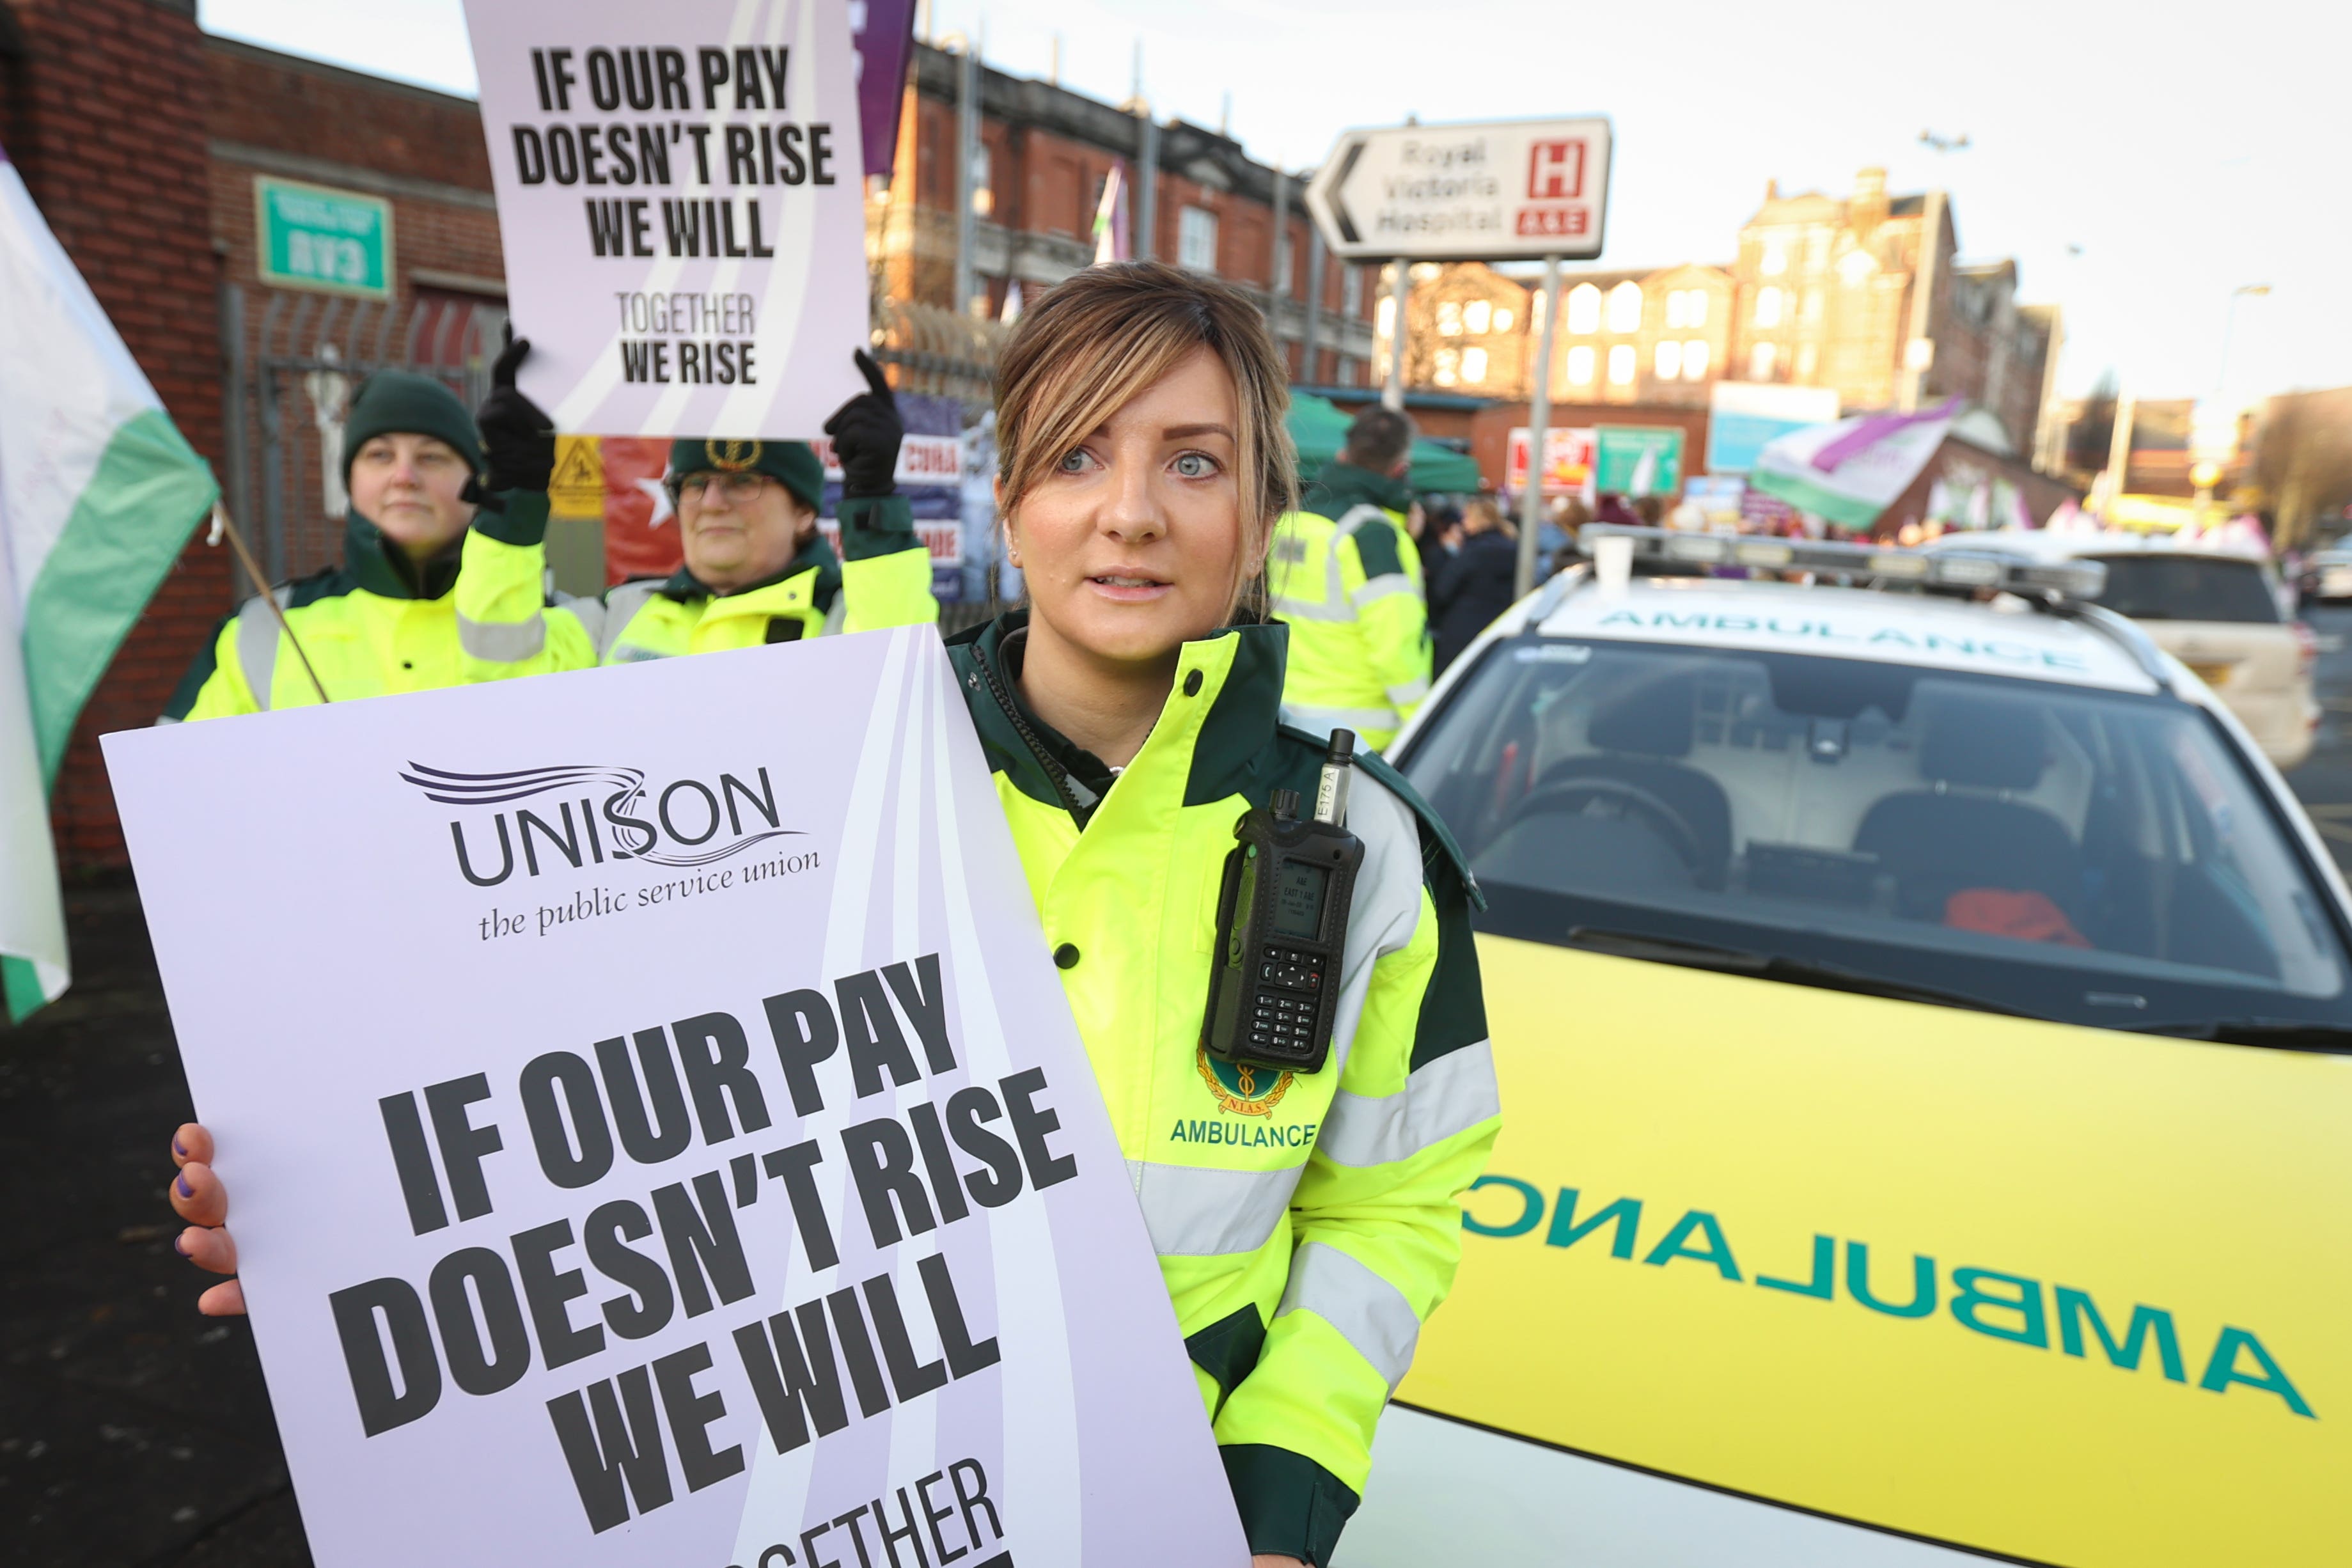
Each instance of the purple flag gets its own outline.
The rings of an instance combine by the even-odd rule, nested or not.
[[[854,45],[860,59],[858,94],[866,172],[888,178],[893,169],[903,86],[911,58],[915,0],[864,0],[850,6]]]

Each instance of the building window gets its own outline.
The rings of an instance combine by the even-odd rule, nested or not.
[[[1345,266],[1342,269],[1342,290],[1341,310],[1346,316],[1354,317],[1360,315],[1362,304],[1362,269],[1353,266]]]
[[[1764,246],[1759,263],[1759,271],[1766,276],[1778,276],[1786,272],[1788,265],[1787,251],[1780,241],[1770,241]]]
[[[1460,378],[1459,370],[1460,353],[1457,349],[1447,347],[1436,350],[1433,357],[1433,379],[1436,384],[1443,387],[1450,387],[1457,384]]]
[[[971,174],[972,179],[972,211],[978,217],[990,218],[993,211],[992,175],[992,154],[991,149],[983,142],[975,145],[972,155]]]
[[[1461,363],[1461,376],[1464,381],[1471,383],[1483,383],[1487,375],[1488,352],[1483,347],[1471,347],[1463,351]]]
[[[1595,366],[1595,353],[1592,347],[1586,345],[1575,345],[1569,350],[1567,357],[1568,378],[1573,385],[1589,386],[1594,381]]]
[[[1591,283],[1583,283],[1570,290],[1568,296],[1567,320],[1570,331],[1575,334],[1589,334],[1597,331],[1600,325],[1601,295],[1598,288]]]
[[[1777,287],[1767,286],[1759,291],[1754,303],[1753,319],[1759,328],[1771,328],[1779,325],[1782,320],[1783,294]]]
[[[1608,323],[1611,332],[1626,333],[1640,331],[1643,311],[1643,293],[1639,285],[1628,280],[1618,285],[1609,294]]]
[[[1187,205],[1180,212],[1179,264],[1188,268],[1214,274],[1217,265],[1218,221],[1216,214],[1207,208]]]
[[[1293,247],[1287,233],[1278,237],[1276,249],[1274,290],[1277,296],[1289,297],[1293,289]]]
[[[1444,300],[1439,302],[1436,309],[1437,331],[1443,336],[1459,336],[1464,331],[1463,310],[1459,301]]]
[[[1826,227],[1815,227],[1807,233],[1806,269],[1810,272],[1819,272],[1826,266],[1833,232]]]
[[[1706,291],[1700,289],[1670,291],[1667,298],[1666,324],[1669,328],[1692,329],[1702,327],[1706,324],[1708,302]]]
[[[1609,358],[1609,381],[1615,385],[1629,385],[1633,382],[1637,369],[1637,354],[1633,344],[1619,344],[1611,347]]]
[[[1489,300],[1471,300],[1462,308],[1463,328],[1469,333],[1482,335],[1491,331],[1492,309]]]
[[[1378,300],[1375,310],[1375,331],[1377,335],[1384,338],[1392,335],[1394,300],[1392,296],[1384,295]]]
[[[1838,260],[1836,270],[1843,280],[1849,287],[1857,287],[1876,269],[1873,258],[1866,251],[1856,249],[1848,252]]]
[[[1811,383],[1818,367],[1819,345],[1810,342],[1800,345],[1797,352],[1795,364],[1797,380],[1801,383]]]
[[[1810,323],[1817,323],[1823,319],[1825,300],[1823,291],[1817,287],[1806,289],[1802,299],[1801,320]]]
[[[1515,319],[1515,312],[1507,308],[1494,310],[1491,329],[1495,333],[1507,333],[1512,330]]]
[[[1710,358],[1710,345],[1706,339],[1685,342],[1682,351],[1682,375],[1685,380],[1695,382],[1704,380],[1707,374]]]
[[[1753,382],[1769,382],[1773,380],[1777,361],[1777,345],[1769,342],[1759,342],[1751,348],[1748,379]]]
[[[1654,366],[1655,377],[1662,380],[1676,380],[1681,374],[1683,347],[1680,342],[1674,340],[1661,340],[1655,343]]]

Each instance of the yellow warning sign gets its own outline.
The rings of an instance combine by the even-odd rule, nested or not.
[[[558,436],[555,465],[550,485],[551,510],[555,517],[581,519],[601,519],[604,511],[604,488],[603,460],[598,437]]]

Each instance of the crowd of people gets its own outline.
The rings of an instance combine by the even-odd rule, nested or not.
[[[1455,649],[1496,592],[1511,532],[1491,503],[1475,503],[1427,595],[1404,477],[1412,427],[1401,415],[1369,411],[1301,497],[1284,422],[1287,377],[1257,306],[1228,285],[1156,262],[1118,262],[1081,271],[1025,310],[999,366],[996,492],[1007,552],[1026,584],[1022,605],[949,639],[950,652],[1077,1026],[1121,1142],[1255,1562],[1324,1564],[1368,1478],[1373,1427],[1456,1268],[1462,1194],[1484,1168],[1500,1118],[1470,921],[1475,886],[1429,810],[1375,756],[1429,693],[1433,641]],[[528,342],[502,353],[478,416],[431,379],[382,371],[356,394],[347,427],[345,557],[339,566],[256,596],[203,648],[165,719],[263,722],[276,710],[936,621],[928,560],[893,480],[903,428],[882,370],[861,353],[868,387],[827,423],[844,476],[838,555],[816,529],[824,468],[805,442],[679,438],[667,469],[685,555],[678,573],[579,601],[546,594],[544,538],[556,432],[514,384]],[[1252,1112],[1299,1135],[1204,1146],[1148,1110],[1155,1097],[1220,1081],[1202,1043],[1217,911],[1195,890],[1218,884],[1243,816],[1293,791],[1312,800],[1332,729],[1355,730],[1367,753],[1346,815],[1364,850],[1348,909],[1328,1066],[1238,1079]],[[236,1154],[194,1123],[173,1136],[178,1251],[209,1272],[236,1274],[226,1182]],[[245,1310],[234,1277],[204,1293],[205,1312]]]

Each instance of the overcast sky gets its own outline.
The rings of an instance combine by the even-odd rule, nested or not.
[[[2264,282],[2273,293],[2240,301],[2228,381],[2238,396],[2352,380],[2352,11],[2323,0],[2152,1],[1986,0],[1934,7],[1879,0],[1591,5],[1575,0],[931,0],[933,35],[984,27],[989,63],[1019,75],[1045,76],[1059,37],[1064,85],[1114,101],[1128,95],[1139,40],[1145,89],[1157,110],[1214,127],[1231,94],[1231,126],[1255,156],[1304,168],[1347,126],[1601,111],[1613,117],[1618,139],[1607,266],[1727,260],[1767,183],[1843,195],[1862,165],[1885,164],[1896,193],[1947,188],[1965,258],[2017,258],[2024,300],[2060,303],[2068,332],[2060,385],[2077,393],[2112,368],[2145,397],[2204,395],[2214,389],[2232,289]],[[215,32],[463,92],[475,85],[458,0],[200,0],[203,24]],[[1918,142],[1923,129],[1971,142],[1942,154]]]

